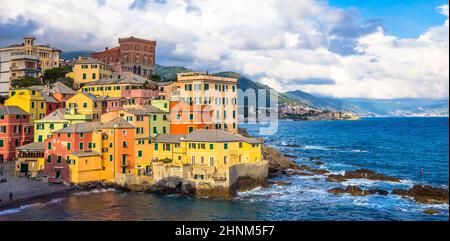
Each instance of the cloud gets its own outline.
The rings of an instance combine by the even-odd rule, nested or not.
[[[448,98],[449,65],[448,61],[448,5],[438,6],[436,12],[447,16],[447,20],[440,26],[433,26],[416,39],[404,39],[386,34],[380,19],[364,19],[356,9],[342,9],[330,7],[326,1],[268,0],[225,1],[217,0],[202,1],[198,0],[119,0],[96,0],[60,1],[44,0],[40,1],[16,0],[3,2],[0,6],[0,43],[4,45],[20,42],[23,35],[35,35],[40,43],[48,43],[65,51],[84,50],[101,50],[106,46],[116,46],[118,37],[133,36],[157,40],[157,63],[167,65],[180,65],[201,71],[234,71],[268,84],[281,91],[300,89],[314,93],[336,97],[403,98]]]

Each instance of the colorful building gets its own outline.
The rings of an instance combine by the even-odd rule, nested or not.
[[[46,86],[45,92],[49,93],[52,96],[58,101],[61,103],[61,107],[65,108],[65,102],[76,94],[76,91],[72,89],[64,84],[60,82],[55,82],[57,83],[50,84]]]
[[[237,113],[238,109],[237,104],[237,86],[238,82],[236,78],[220,77],[218,76],[195,72],[190,72],[186,73],[177,73],[177,86],[172,88],[171,96],[171,100],[176,101],[182,101],[194,105],[210,105],[213,112],[213,118],[214,128],[236,133],[237,129],[238,117]]]
[[[46,113],[44,114],[48,115],[58,109],[62,107],[62,105],[58,100],[48,93],[43,93],[44,100],[46,104]]]
[[[91,58],[79,57],[78,61],[75,61],[72,68],[72,72],[66,74],[66,77],[71,77],[74,81],[74,86],[80,87],[87,83],[101,79],[105,78],[106,79],[111,79],[113,74],[113,70],[111,66],[97,59]]]
[[[84,122],[82,123],[74,124],[54,132],[52,136],[44,141],[45,155],[44,173],[47,177],[49,183],[71,183],[71,178],[69,169],[70,157],[68,156],[77,151],[86,151],[93,150],[97,151],[101,148],[100,144],[102,139],[101,130],[101,122]]]
[[[156,41],[143,39],[132,37],[118,39],[119,46],[112,48],[106,47],[104,51],[90,54],[92,57],[97,59],[114,67],[115,72],[129,72],[146,77],[153,75],[155,72],[155,59]]]
[[[25,88],[21,89],[15,89],[10,91],[10,96],[5,102],[5,106],[17,106],[29,113],[30,117],[29,119],[31,124],[34,120],[38,120],[46,116],[46,104],[45,99],[41,91],[30,88]]]
[[[229,171],[231,167],[238,165],[259,163],[263,162],[262,154],[261,150],[262,144],[261,140],[243,137],[243,136],[220,130],[195,130],[187,135],[160,135],[155,138],[154,145],[154,153],[153,166],[159,165],[159,168],[154,168],[154,180],[160,180],[172,175],[176,175],[188,180],[198,180],[202,181],[215,180],[226,180],[230,175]],[[167,168],[161,168],[160,164],[169,168],[170,171],[166,172]]]
[[[72,153],[69,157],[69,183],[77,184],[85,182],[104,180],[107,180],[106,173],[107,173],[106,169],[105,164],[102,160],[102,156],[99,152],[91,150],[85,150],[83,151],[77,151]],[[106,166],[108,163],[106,161]]]
[[[102,125],[102,146],[103,148],[102,153],[104,162],[114,163],[114,166],[108,172],[109,179],[114,179],[116,174],[128,174],[135,173],[136,169],[136,160],[135,145],[136,131],[135,127],[120,117],[118,117]]]
[[[169,100],[172,95],[172,93],[176,88],[177,90],[178,83],[176,82],[171,81],[167,81],[165,82],[159,82],[157,83],[158,87],[158,90],[159,98],[165,100]],[[178,94],[176,93],[175,93],[173,94]]]
[[[170,110],[170,101],[167,99],[157,99],[155,100],[151,100],[150,104],[153,106],[166,112],[169,112]]]
[[[16,153],[16,148],[27,144],[32,142],[33,138],[33,127],[30,123],[30,118],[29,114],[19,107],[15,106],[4,106],[0,108],[0,162],[5,162],[14,160]]]
[[[210,105],[190,105],[189,103],[177,101],[171,101],[170,104],[170,134],[188,134],[195,130],[200,129],[214,129],[214,124],[212,119],[213,111]]]
[[[66,101],[66,113],[65,117],[70,120],[75,119],[79,120],[81,119],[97,121],[100,120],[100,115],[104,112],[105,108],[102,99],[97,97],[90,93],[84,93],[80,92],[73,96],[73,97]]]
[[[90,82],[85,85],[77,92],[90,93],[96,96],[123,97],[129,99],[137,95],[135,98],[155,98],[158,96],[158,92],[156,84],[152,81],[135,74],[128,72],[123,73],[112,76],[114,78],[107,78],[101,79],[97,81]]]
[[[15,176],[35,177],[39,176],[44,169],[44,142],[32,142],[34,143],[27,144],[16,148]]]
[[[35,121],[34,128],[34,142],[42,142],[51,136],[53,132],[67,127],[67,126],[88,121],[88,120],[82,117],[78,119],[73,118],[69,119],[66,118],[66,111],[64,108],[60,108],[43,118],[39,120]]]
[[[61,50],[51,47],[48,45],[35,45],[35,38],[31,37],[25,37],[22,44],[14,44],[0,49],[0,95],[7,96],[10,89],[10,80],[22,76],[30,76],[35,77],[38,72],[39,77],[48,69],[59,67],[59,58]]]

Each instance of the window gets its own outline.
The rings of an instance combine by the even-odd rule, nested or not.
[[[214,148],[214,144],[210,144],[210,150],[213,150]]]
[[[159,133],[157,131],[157,127],[153,127],[153,131],[155,135],[156,134]]]
[[[54,128],[54,124],[50,124],[49,126],[52,131]]]
[[[189,120],[193,120],[194,118],[194,114],[190,113],[192,114],[189,114]]]
[[[176,116],[176,120],[181,120],[181,114],[177,114]]]
[[[111,153],[109,156],[109,161],[112,162],[113,160],[113,155]]]
[[[158,143],[155,143],[154,146],[154,150],[157,151],[158,149]]]
[[[92,142],[89,142],[88,145],[88,149],[92,149]]]
[[[88,69],[88,65],[82,65],[82,67],[81,65],[82,69]]]
[[[153,121],[156,121],[157,119],[157,115],[153,115]]]
[[[163,130],[163,134],[166,134],[167,130],[166,132],[166,127],[164,125]]]
[[[87,74],[85,73],[83,73],[83,80],[86,80],[87,78]]]
[[[67,143],[67,150],[71,150],[71,143],[69,143],[71,142]]]
[[[138,155],[138,157],[142,157],[142,150],[139,150],[138,153],[137,157]]]
[[[79,135],[81,139],[82,138],[84,137],[84,133],[80,133]]]
[[[195,156],[191,156],[191,164],[194,165],[195,165]]]
[[[214,157],[209,157],[209,166],[214,166]]]
[[[49,142],[47,144],[47,149],[51,150],[50,149],[52,148],[52,144],[53,143]]]
[[[96,73],[92,73],[92,79],[95,80],[96,78]]]
[[[224,143],[224,149],[228,149],[228,143]]]
[[[227,156],[224,156],[224,164],[227,164],[228,160],[227,161]]]
[[[84,148],[84,144],[85,143],[81,142],[79,144],[79,150],[83,150]]]
[[[123,141],[122,146],[124,148],[128,147],[127,146],[127,142],[125,141]]]
[[[47,163],[51,163],[52,159],[52,157],[53,156],[49,155],[47,157]]]
[[[4,140],[2,139],[0,139],[0,147],[4,147]]]
[[[62,163],[62,157],[58,155],[57,158],[57,163]]]

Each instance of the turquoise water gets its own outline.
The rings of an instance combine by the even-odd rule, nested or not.
[[[283,177],[275,179],[291,182],[289,186],[272,186],[268,188],[259,188],[252,191],[243,193],[231,200],[218,200],[187,198],[174,195],[170,196],[161,196],[150,194],[119,193],[112,190],[98,190],[80,193],[46,203],[37,203],[16,209],[0,211],[0,220],[448,220],[448,205],[431,205],[417,204],[411,200],[392,195],[384,196],[377,195],[362,197],[355,197],[348,195],[331,195],[326,192],[328,188],[357,184],[364,188],[380,188],[390,191],[394,188],[408,188],[418,182],[448,188],[449,170],[448,118],[368,118],[358,121],[318,121],[302,122],[284,121],[279,123],[279,129],[277,135],[265,137],[267,144],[278,148],[284,153],[295,156],[297,162],[319,168],[325,168],[335,173],[362,168],[365,168],[404,179],[401,183],[380,182],[364,180],[354,180],[343,183],[327,183],[322,176],[299,176]],[[258,126],[242,124],[252,135],[257,135]],[[433,216],[421,213],[428,208],[437,209],[441,214]],[[320,167],[307,159],[311,157],[320,157],[324,164]],[[286,147],[290,144],[300,145],[300,147]],[[421,168],[425,172],[421,176]]]

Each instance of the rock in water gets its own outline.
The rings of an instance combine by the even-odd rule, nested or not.
[[[298,169],[298,165],[289,158],[280,153],[279,151],[274,148],[266,146],[263,146],[262,148],[264,160],[265,158],[268,162],[269,168],[269,173],[274,174],[272,173],[277,173],[283,170],[292,169]]]
[[[345,188],[347,189],[339,188],[333,188],[328,190],[329,193],[337,194],[341,194],[345,193],[349,194],[353,196],[364,196],[377,194],[380,195],[386,195],[389,193],[385,190],[378,189],[364,190],[362,189],[358,186],[354,186],[350,185]]]
[[[273,184],[281,186],[285,186],[290,185],[292,184],[290,182],[278,181],[269,181],[269,184]]]
[[[331,174],[327,176],[326,181],[329,182],[344,182],[348,180],[343,176],[344,175],[339,174]]]
[[[358,169],[360,170],[352,171],[346,171],[344,175],[345,178],[350,179],[365,179],[382,181],[399,182],[400,182],[401,179],[395,177],[387,176],[383,174],[379,173],[374,173],[376,172],[366,169]]]
[[[429,185],[414,185],[411,189],[407,190],[399,189],[394,189],[391,194],[400,195],[406,197],[412,197],[416,202],[426,204],[438,204],[449,203],[449,190],[441,188],[433,187]]]
[[[423,213],[431,215],[439,214],[439,211],[432,209],[427,209],[423,211]]]

